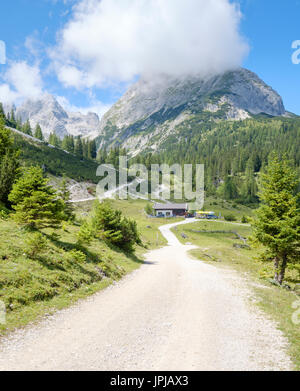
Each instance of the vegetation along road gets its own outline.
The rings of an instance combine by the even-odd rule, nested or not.
[[[287,342],[284,336],[276,327],[251,301],[252,294],[244,280],[232,270],[222,271],[216,267],[191,259],[187,253],[195,246],[181,244],[170,229],[177,225],[192,222],[187,221],[164,226],[160,228],[168,242],[168,246],[148,253],[143,266],[116,284],[68,309],[59,312],[43,321],[39,325],[16,331],[2,341],[0,351],[0,370],[290,370],[292,365],[286,352]]]

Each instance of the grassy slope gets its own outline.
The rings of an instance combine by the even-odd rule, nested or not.
[[[58,148],[51,147],[44,143],[40,143],[22,136],[19,134],[13,133],[16,147],[21,150],[21,159],[25,165],[35,165],[44,166],[47,172],[56,176],[61,176],[65,175],[70,178],[79,181],[85,180],[86,181],[97,182],[96,172],[98,165],[95,161],[84,159],[80,160],[77,156],[68,153]]]
[[[93,240],[90,245],[80,248],[76,245],[76,234],[80,228],[76,225],[64,224],[63,229],[56,230],[53,237],[53,230],[42,230],[47,240],[47,250],[35,259],[30,258],[26,253],[26,238],[30,235],[22,230],[11,220],[0,220],[0,299],[5,302],[7,309],[7,325],[0,325],[0,335],[17,327],[21,327],[37,319],[46,314],[65,307],[75,302],[104,288],[114,281],[137,268],[142,264],[142,257],[146,250],[164,245],[165,241],[158,229],[159,225],[167,223],[167,219],[148,219],[144,213],[145,201],[113,201],[114,206],[122,210],[124,214],[136,219],[146,248],[138,247],[135,255],[129,255],[115,248],[109,246],[101,240]],[[92,203],[79,203],[75,210],[78,218],[86,216],[92,207]],[[85,260],[79,260],[73,250],[80,250],[84,255]],[[107,275],[103,279],[103,272]]]
[[[218,215],[219,217],[219,212],[223,217],[227,215],[232,215],[236,217],[237,221],[241,221],[242,217],[244,216],[248,217],[252,217],[253,215],[253,209],[243,205],[239,205],[235,203],[234,202],[217,199],[211,197],[207,197],[205,201],[204,209],[207,211],[214,211],[217,217]]]
[[[278,323],[279,327],[289,339],[291,347],[290,352],[295,364],[296,369],[300,370],[300,327],[292,322],[292,315],[295,311],[292,306],[295,301],[300,300],[294,293],[278,287],[274,286],[268,282],[268,279],[273,277],[273,269],[271,264],[265,264],[256,259],[260,249],[238,249],[233,247],[233,243],[243,243],[232,234],[196,233],[191,230],[219,231],[234,231],[245,237],[251,236],[251,227],[241,225],[222,222],[221,223],[210,221],[199,221],[199,222],[178,227],[174,232],[182,242],[190,242],[197,245],[199,249],[193,250],[191,253],[195,259],[207,262],[217,267],[224,268],[232,268],[244,275],[252,281],[251,285],[256,296],[258,305]],[[287,274],[286,282],[292,287],[299,282],[299,277],[294,270],[290,270]],[[187,239],[182,238],[181,233],[185,233]]]

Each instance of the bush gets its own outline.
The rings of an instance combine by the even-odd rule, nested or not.
[[[98,203],[97,201],[94,216],[92,220],[92,226],[94,227],[96,234],[116,246],[128,252],[132,252],[135,244],[142,244],[138,231],[136,222],[123,216],[121,211],[113,209],[108,202]]]
[[[225,221],[233,222],[238,220],[237,219],[233,214],[229,214],[224,216]]]
[[[78,263],[85,263],[86,261],[86,256],[83,252],[76,250],[72,250],[68,252],[66,256],[68,260],[74,261],[74,260]]]
[[[151,204],[148,203],[145,208],[145,211],[147,215],[153,216],[154,214],[154,210]]]
[[[37,232],[32,234],[28,234],[25,240],[25,254],[29,257],[33,259],[34,259],[39,255],[46,251],[47,247],[47,241],[45,237],[39,232]]]
[[[95,234],[94,230],[91,224],[92,223],[90,223],[86,221],[81,226],[79,231],[77,235],[77,240],[78,244],[89,244],[93,238]]]
[[[249,221],[248,217],[246,216],[242,216],[241,222],[244,224],[248,223]]]

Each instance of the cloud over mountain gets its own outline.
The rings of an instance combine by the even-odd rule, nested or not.
[[[37,98],[43,95],[43,83],[38,65],[30,65],[25,61],[21,61],[17,62],[11,62],[6,72],[2,76],[3,83],[0,86],[0,101],[7,103],[15,103],[25,98]]]
[[[88,0],[81,0],[74,8],[72,17],[60,32],[57,46],[50,52],[59,80],[66,86],[79,88],[99,86],[132,80],[136,75],[164,73],[176,75],[181,74],[199,74],[203,76],[210,74],[217,74],[239,66],[248,51],[248,45],[239,32],[241,14],[237,5],[227,0]]]

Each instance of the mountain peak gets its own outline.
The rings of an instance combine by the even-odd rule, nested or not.
[[[80,135],[85,136],[95,131],[99,126],[99,116],[95,113],[83,114],[79,112],[75,113],[68,112],[64,109],[53,95],[49,94],[45,94],[41,98],[34,100],[31,99],[26,101],[20,106],[17,108],[16,113],[17,118],[20,118],[23,122],[29,119],[32,127],[34,128],[38,122],[41,126],[44,134],[47,138],[50,134],[50,133],[55,132],[58,137],[62,138],[66,135],[70,134],[76,136]]]
[[[160,75],[156,77],[143,77],[127,91],[123,97],[107,112],[101,120],[98,141],[102,145],[109,146],[119,144],[136,152],[149,148],[155,151],[166,138],[179,134],[181,126],[192,126],[191,122],[198,125],[208,121],[231,120],[243,120],[252,116],[262,113],[272,116],[281,116],[286,114],[282,99],[278,93],[260,79],[255,73],[243,68],[218,75],[204,78],[199,76],[188,76],[174,77],[167,75]]]

